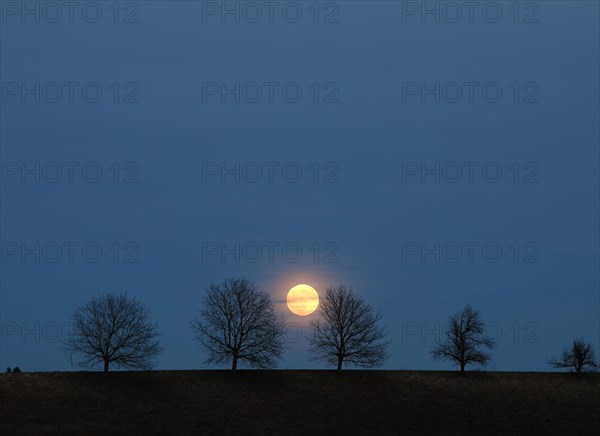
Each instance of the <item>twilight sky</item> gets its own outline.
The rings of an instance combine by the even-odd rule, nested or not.
[[[27,2],[33,13],[23,14],[20,2],[0,2],[1,159],[0,368],[17,365],[27,371],[70,370],[58,342],[74,308],[99,293],[127,291],[149,304],[166,344],[158,369],[203,368],[204,356],[193,341],[189,323],[198,308],[204,286],[227,277],[247,278],[270,293],[288,322],[289,347],[280,368],[323,368],[306,357],[309,317],[296,317],[285,308],[285,294],[294,285],[307,282],[321,293],[327,285],[345,283],[382,311],[392,342],[387,369],[445,369],[451,366],[433,361],[429,353],[448,316],[468,303],[479,309],[497,343],[489,370],[550,370],[545,361],[580,334],[600,349],[599,252],[599,3],[590,1],[524,2],[483,2],[472,10],[444,2],[428,2],[431,13],[423,14],[421,2],[366,1],[253,3],[228,1],[224,16],[222,2],[162,1],[81,4],[76,9],[44,7],[42,2]]]

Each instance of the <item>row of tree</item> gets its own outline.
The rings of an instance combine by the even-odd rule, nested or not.
[[[252,368],[272,368],[282,358],[285,347],[285,322],[277,313],[268,293],[261,291],[252,283],[243,279],[228,279],[219,284],[212,284],[206,289],[199,314],[191,322],[195,338],[206,354],[206,364],[227,365],[235,371],[241,363]],[[66,353],[82,367],[94,367],[100,363],[107,373],[111,365],[127,369],[151,369],[155,365],[157,356],[163,351],[157,324],[150,321],[150,311],[145,304],[126,294],[104,294],[75,309],[73,316],[74,325],[72,334],[65,340]],[[312,331],[309,337],[309,358],[326,362],[340,370],[345,366],[372,368],[381,366],[388,357],[388,334],[382,322],[382,313],[373,309],[364,299],[345,286],[328,287],[320,300],[319,315],[311,323]],[[485,335],[485,326],[478,311],[467,305],[463,310],[449,317],[449,327],[431,351],[434,358],[451,361],[463,372],[468,364],[486,365],[492,357],[485,351],[495,348],[494,340]],[[556,368],[569,368],[578,373],[598,368],[592,345],[576,338],[570,348],[564,348],[561,358],[550,358],[549,363]]]

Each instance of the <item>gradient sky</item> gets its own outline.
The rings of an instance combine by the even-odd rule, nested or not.
[[[509,2],[498,2],[503,15],[494,23],[491,9],[452,22],[454,11],[442,8],[439,22],[432,16],[411,15],[413,2],[345,1],[322,7],[316,24],[313,2],[299,2],[303,18],[292,24],[293,9],[284,18],[280,9],[253,24],[250,9],[239,19],[202,14],[213,6],[199,2],[137,1],[138,10],[120,10],[119,21],[129,12],[138,23],[115,23],[112,2],[99,2],[104,13],[97,23],[87,23],[77,9],[72,24],[64,17],[54,24],[49,9],[37,24],[31,16],[12,15],[3,0],[0,49],[2,93],[0,132],[2,154],[0,312],[2,328],[0,368],[19,365],[25,371],[70,370],[57,339],[57,327],[65,332],[73,309],[99,293],[126,291],[149,304],[166,344],[158,369],[203,368],[204,356],[192,339],[189,325],[208,283],[230,277],[245,277],[270,293],[288,323],[289,348],[280,368],[321,368],[321,363],[307,361],[305,338],[296,338],[299,328],[306,335],[310,319],[293,316],[285,307],[285,294],[294,284],[308,283],[321,292],[330,284],[346,283],[382,312],[392,341],[386,369],[448,369],[451,365],[433,361],[429,352],[447,317],[468,303],[478,308],[498,342],[489,370],[549,370],[545,360],[581,334],[599,349],[599,2],[538,1],[514,14]],[[256,103],[205,93],[216,83],[236,84],[280,82],[270,103],[266,91]],[[453,103],[432,95],[406,94],[414,85],[432,87],[459,83],[464,95]],[[65,94],[55,104],[52,83],[79,82],[72,103]],[[293,104],[282,99],[281,88],[292,81],[302,88],[302,100]],[[81,87],[91,81],[104,91],[98,103],[83,101]],[[207,243],[242,249],[239,263],[231,256],[211,255]],[[228,172],[223,183],[214,164],[245,168],[238,184]],[[80,252],[84,244],[97,244],[104,250],[96,263],[86,260]],[[503,93],[495,104],[482,98],[481,88],[490,82]],[[427,172],[423,183],[420,163],[434,169],[437,161],[443,174],[439,184]],[[40,83],[40,103],[30,94],[21,102],[21,85],[32,87]],[[489,257],[499,245],[503,254],[496,263],[485,259],[481,248],[487,244]],[[421,259],[421,243],[432,249],[439,243],[440,261],[431,253]],[[40,182],[21,170],[22,162],[31,169],[40,164]],[[22,242],[40,254],[21,257]],[[465,82],[479,82],[470,102]],[[65,248],[61,257],[52,264],[55,243]],[[72,184],[64,162],[76,162]],[[262,257],[253,263],[255,243],[263,247]],[[253,184],[255,165],[262,165],[262,178]],[[51,184],[57,164],[63,168],[62,178]],[[64,244],[77,244],[71,263]],[[90,182],[98,165],[103,171],[98,183]],[[446,100],[454,98],[455,87],[446,86]],[[451,184],[458,163],[463,178]],[[470,183],[465,162],[476,168]],[[457,244],[466,250],[452,263]],[[265,161],[276,168],[271,183]],[[498,166],[503,172],[497,183],[491,181]],[[471,263],[464,244],[475,246]],[[119,83],[118,103],[113,103],[115,81]],[[273,260],[264,244],[276,244]],[[303,170],[299,181],[292,183],[296,168]],[[249,86],[245,97],[253,99],[255,89]],[[292,262],[299,245],[303,256]],[[320,90],[315,104],[314,82]],[[126,96],[139,102],[124,104]]]

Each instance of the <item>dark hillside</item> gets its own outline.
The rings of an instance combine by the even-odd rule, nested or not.
[[[298,434],[401,434],[414,433],[473,434],[592,434],[600,428],[600,375],[594,374],[525,373],[473,372],[462,377],[452,372],[400,371],[238,371],[237,375],[222,371],[168,371],[99,373],[75,372],[2,374],[0,378],[1,400],[1,434],[37,434],[50,433],[73,434]]]

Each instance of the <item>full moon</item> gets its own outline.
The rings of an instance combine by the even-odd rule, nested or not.
[[[287,295],[287,304],[290,311],[299,316],[307,316],[314,312],[318,306],[319,302],[318,294],[314,288],[305,284],[300,284],[291,288]]]

